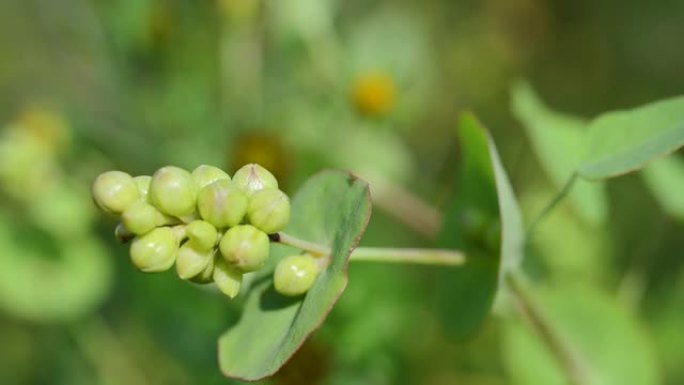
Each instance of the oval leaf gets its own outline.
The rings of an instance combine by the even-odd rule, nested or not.
[[[538,304],[538,308],[547,323],[573,354],[581,368],[584,380],[583,384],[620,385],[645,385],[658,384],[660,375],[654,350],[648,337],[642,330],[636,319],[613,298],[590,286],[581,285],[543,290],[537,288],[533,291],[529,291]],[[521,323],[512,321],[506,324],[504,343],[504,359],[513,384],[531,384],[560,385],[568,384],[568,377],[547,347],[534,332]]]
[[[522,218],[515,198],[491,136],[473,115],[467,114],[460,118],[459,135],[462,157],[457,179],[457,191],[445,215],[445,221],[440,240],[442,246],[463,250],[468,257],[465,266],[442,271],[438,296],[443,319],[449,334],[456,339],[466,338],[479,328],[492,308],[497,291],[501,287],[503,274],[508,271],[517,269],[521,261],[523,241]]]
[[[583,139],[587,123],[583,119],[555,112],[547,108],[527,83],[519,82],[512,88],[512,104],[511,108],[514,115],[522,124],[531,142],[533,148],[544,170],[550,178],[557,189],[562,189],[574,173],[577,168],[583,148]],[[607,201],[604,183],[581,180],[576,180],[568,197],[574,209],[585,222],[596,225],[604,223],[607,218]]]
[[[349,256],[358,243],[370,218],[371,206],[367,183],[347,173],[329,171],[318,174],[308,180],[292,199],[292,219],[285,231],[289,234],[330,247],[332,251],[331,262],[319,276],[315,284],[305,296],[296,298],[283,297],[273,289],[272,272],[277,261],[285,255],[298,254],[299,250],[279,245],[273,245],[269,265],[263,269],[264,273],[257,278],[249,291],[240,321],[219,338],[219,362],[222,372],[228,377],[251,381],[258,380],[273,374],[292,356],[314,330],[320,326],[344,290],[348,280],[347,273]]]
[[[621,175],[641,168],[650,161],[674,151],[684,145],[684,96],[677,97],[652,103],[630,110],[611,112],[602,115],[590,122],[584,144],[585,148],[584,156],[578,170],[579,175],[588,179],[602,179]]]

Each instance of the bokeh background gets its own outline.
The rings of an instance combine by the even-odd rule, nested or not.
[[[114,220],[97,214],[87,191],[95,175],[112,168],[140,175],[169,164],[190,168],[206,162],[232,171],[251,161],[271,168],[289,194],[316,170],[329,167],[350,169],[371,181],[376,208],[362,245],[435,246],[441,212],[454,193],[453,182],[459,159],[455,128],[459,112],[473,110],[492,131],[527,219],[536,214],[559,191],[540,166],[522,127],[510,111],[510,85],[517,79],[527,79],[551,108],[582,117],[684,93],[684,1],[437,0],[413,1],[295,0],[1,0],[0,9],[0,384],[228,384],[217,368],[216,339],[239,314],[240,303],[177,279],[173,271],[156,275],[140,274],[129,265],[126,248],[113,240]],[[439,268],[367,264],[351,266],[349,287],[324,325],[281,372],[264,384],[524,384],[525,373],[537,364],[533,356],[523,363],[515,352],[524,352],[525,339],[511,338],[510,319],[492,317],[469,339],[450,337],[443,323],[468,316],[460,311],[445,315],[437,298]],[[534,238],[527,267],[541,281],[586,282],[602,289],[638,328],[647,346],[652,347],[657,377],[667,384],[684,383],[684,274],[681,261],[684,229],[680,220],[665,214],[637,176],[627,176],[608,184],[609,214],[604,224],[587,223],[566,203],[550,216]]]

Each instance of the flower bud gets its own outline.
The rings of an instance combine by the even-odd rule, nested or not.
[[[130,248],[130,255],[132,262],[137,268],[143,272],[159,272],[167,270],[173,265],[178,248],[178,242],[170,228],[166,227],[159,227],[144,235],[136,237],[133,241]]]
[[[200,190],[197,200],[197,206],[201,217],[208,222],[218,228],[222,228],[234,226],[241,222],[247,210],[248,200],[247,196],[229,180],[225,179],[220,179],[206,186]]]
[[[186,236],[198,247],[203,250],[207,250],[213,248],[216,244],[218,240],[218,232],[216,228],[208,222],[201,220],[196,220],[186,225]]]
[[[149,189],[149,197],[151,202],[162,212],[166,214],[178,217],[186,216],[192,213],[195,209],[197,194],[197,188],[189,172],[180,168],[172,166],[166,166],[156,171],[152,177]]]
[[[231,228],[224,234],[219,244],[220,251],[226,261],[232,266],[244,272],[249,272],[258,270],[263,264],[268,257],[270,244],[267,234],[253,226],[249,225],[240,225]]]
[[[219,258],[216,262],[213,274],[213,279],[220,291],[229,297],[234,298],[238,295],[242,281],[243,273],[226,263],[226,261]]]
[[[285,296],[298,296],[307,292],[313,285],[318,275],[318,266],[314,258],[308,255],[295,255],[286,257],[279,261],[274,272],[274,284],[276,291]]]
[[[96,204],[104,211],[113,214],[120,214],[131,204],[141,198],[132,177],[128,174],[120,171],[108,171],[99,175],[94,182],[92,188],[92,195]]]
[[[201,284],[213,283],[213,277],[215,266],[216,261],[222,259],[217,257],[215,253],[214,254],[205,268],[197,275],[188,280],[194,283]]]
[[[137,201],[132,204],[122,213],[121,220],[126,229],[132,233],[140,235],[145,234],[152,230],[156,227],[165,224],[167,221],[164,215],[152,205],[143,201]]]
[[[268,188],[256,192],[250,197],[248,206],[247,217],[249,223],[269,234],[276,233],[284,228],[289,221],[290,215],[290,201],[286,194],[279,190]]]
[[[178,276],[185,281],[201,274],[211,261],[215,253],[215,249],[211,248],[202,248],[190,239],[179,248],[176,259],[176,268]]]
[[[270,172],[260,165],[252,163],[242,167],[233,175],[233,182],[248,195],[250,195],[257,191],[267,188],[278,188],[278,183],[275,177]]]
[[[201,165],[194,169],[192,173],[192,177],[199,189],[203,188],[203,187],[212,183],[217,180],[222,179],[226,179],[230,180],[230,176],[222,170],[216,167],[207,165]]]
[[[149,189],[152,177],[147,175],[140,175],[142,176],[137,176],[133,178],[133,182],[134,181],[138,189],[140,195],[140,199],[145,200],[143,201],[148,201],[148,197]]]

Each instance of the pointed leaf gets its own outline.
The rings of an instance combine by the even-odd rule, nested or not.
[[[674,151],[684,145],[684,96],[659,101],[629,110],[610,112],[602,115],[590,122],[584,144],[585,152],[578,171],[579,175],[588,179],[600,179],[618,176],[641,168],[649,162]]]
[[[531,142],[533,148],[543,168],[559,191],[564,187],[577,168],[583,149],[583,140],[587,122],[580,118],[555,112],[547,108],[527,83],[519,82],[512,88],[512,111],[516,118],[522,123]],[[607,201],[604,183],[581,180],[576,180],[568,197],[575,210],[585,222],[596,225],[604,223],[607,217]]]
[[[272,272],[278,259],[286,255],[299,254],[298,250],[279,245],[273,245],[268,266],[263,269],[264,273],[259,275],[248,294],[241,319],[219,339],[219,362],[222,372],[229,377],[252,381],[272,375],[292,356],[314,330],[320,326],[342,293],[348,281],[347,272],[349,256],[358,243],[369,219],[371,207],[367,183],[347,173],[328,171],[316,175],[308,180],[294,197],[292,203],[292,218],[285,231],[289,234],[330,247],[332,251],[331,262],[318,277],[314,285],[305,296],[296,298],[283,297],[273,289]]]
[[[457,181],[457,191],[451,204],[445,215],[445,223],[440,239],[443,246],[463,250],[468,257],[465,265],[454,269],[445,269],[441,274],[439,296],[440,309],[449,333],[454,338],[465,338],[478,329],[490,311],[505,271],[516,270],[521,261],[523,240],[522,220],[517,203],[493,141],[486,130],[473,115],[468,114],[461,117],[459,130],[462,158]]]

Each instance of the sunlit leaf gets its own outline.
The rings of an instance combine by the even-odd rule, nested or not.
[[[498,288],[502,287],[502,277],[505,272],[517,269],[521,261],[523,240],[522,220],[517,203],[493,141],[486,130],[473,115],[465,115],[460,119],[459,136],[461,147],[461,164],[457,181],[457,190],[445,217],[445,223],[440,239],[442,246],[463,250],[467,256],[466,265],[456,268],[443,270],[440,282],[439,301],[443,319],[450,335],[456,338],[465,338],[479,328],[491,310]]]
[[[650,161],[674,151],[684,144],[684,97],[678,97],[655,102],[629,110],[610,112],[602,115],[590,122],[584,144],[585,150],[578,171],[579,175],[588,179],[600,179],[618,176],[641,168]]]
[[[677,157],[671,156],[656,161],[644,168],[641,174],[646,184],[650,189],[663,209],[671,215],[681,220],[684,220],[684,161]]]
[[[556,187],[560,191],[572,176],[578,165],[583,149],[583,136],[588,123],[582,119],[576,117],[558,113],[547,108],[528,84],[522,83],[516,83],[512,90],[512,112],[524,127],[534,150],[542,166]],[[599,182],[593,182],[582,180],[576,180],[569,194],[570,201],[576,211],[587,223],[600,224],[605,222],[607,215],[607,200],[604,185]]]
[[[241,319],[219,339],[219,361],[222,372],[227,376],[247,380],[256,380],[273,374],[292,356],[308,337],[325,319],[344,289],[348,281],[347,272],[349,255],[358,242],[367,225],[371,209],[368,186],[364,181],[342,172],[322,172],[308,180],[292,200],[292,220],[285,231],[292,235],[332,247],[332,259],[326,270],[321,273],[313,287],[304,297],[288,298],[277,293],[273,287],[271,276],[276,261],[285,255],[299,253],[294,249],[278,245],[273,246],[269,265],[265,267],[248,294]]]
[[[551,290],[537,288],[529,294],[538,302],[538,309],[551,329],[575,357],[587,385],[599,384],[604,385],[645,385],[658,384],[660,375],[655,354],[650,341],[635,318],[613,298],[590,286],[575,285]],[[510,321],[505,327],[504,350],[504,360],[514,384],[537,384],[554,385],[569,384],[568,377],[557,359],[534,331],[519,322]]]

